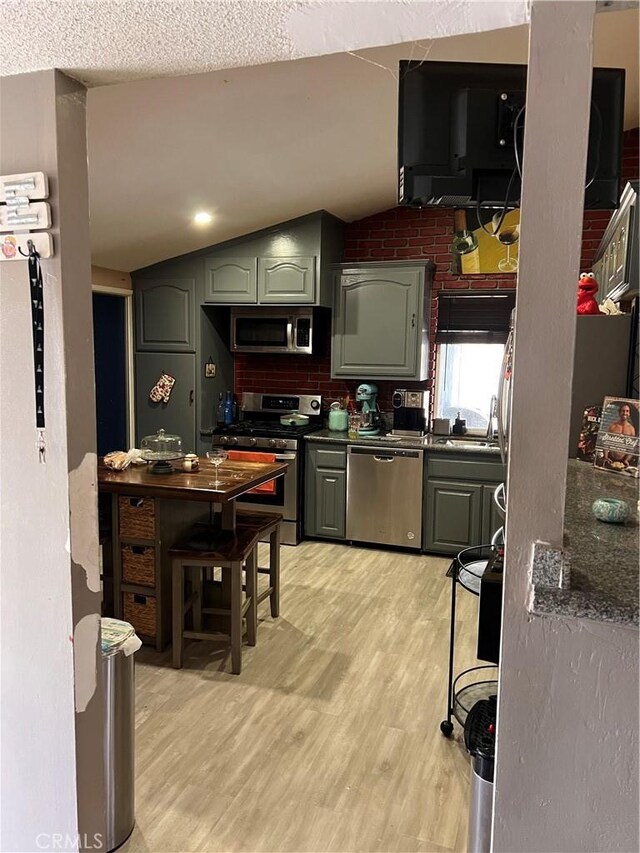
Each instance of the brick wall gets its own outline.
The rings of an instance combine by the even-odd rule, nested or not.
[[[416,210],[404,207],[397,207],[346,225],[344,259],[345,263],[393,260],[432,260],[436,266],[433,284],[432,315],[430,321],[432,342],[436,336],[438,293],[443,290],[510,289],[516,286],[516,274],[458,276],[449,272],[451,260],[450,247],[453,230],[453,209],[435,208]],[[326,398],[327,403],[340,396],[354,395],[357,382],[330,378],[330,348],[328,340],[323,355],[309,357],[285,356],[267,356],[240,354],[235,357],[235,393],[246,391],[317,393]],[[590,270],[595,252],[602,238],[611,214],[607,211],[586,211],[584,216],[581,270]],[[624,133],[623,182],[638,178],[638,154],[639,132],[637,128]],[[423,383],[408,383],[400,380],[378,382],[381,408],[387,411],[391,408],[390,397],[395,387],[431,387],[435,366],[435,346],[433,342],[429,378]]]

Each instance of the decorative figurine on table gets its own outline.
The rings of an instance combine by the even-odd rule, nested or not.
[[[601,313],[597,302],[595,296],[598,290],[598,283],[593,273],[582,273],[579,279],[577,301],[577,313],[580,315],[593,315]]]

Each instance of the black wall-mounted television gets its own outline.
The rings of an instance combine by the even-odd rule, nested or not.
[[[398,138],[399,203],[415,207],[430,206],[465,207],[489,206],[503,207],[508,194],[510,207],[520,199],[523,131],[526,118],[525,105],[527,65],[419,61],[400,61]],[[610,209],[618,206],[621,179],[625,73],[623,69],[595,68],[593,74],[588,160],[585,181],[585,208]]]

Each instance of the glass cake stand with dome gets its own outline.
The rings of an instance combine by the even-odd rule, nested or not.
[[[185,454],[182,447],[182,440],[180,436],[168,434],[161,428],[156,434],[145,436],[141,442],[141,458],[149,463],[153,463],[150,469],[151,473],[158,475],[175,473],[171,462],[183,458]]]

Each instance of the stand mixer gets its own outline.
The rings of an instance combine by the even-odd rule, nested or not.
[[[371,383],[361,383],[356,390],[356,400],[361,403],[361,424],[358,430],[359,435],[363,437],[372,436],[379,434],[381,425],[381,417],[377,402],[378,390],[377,386]]]

